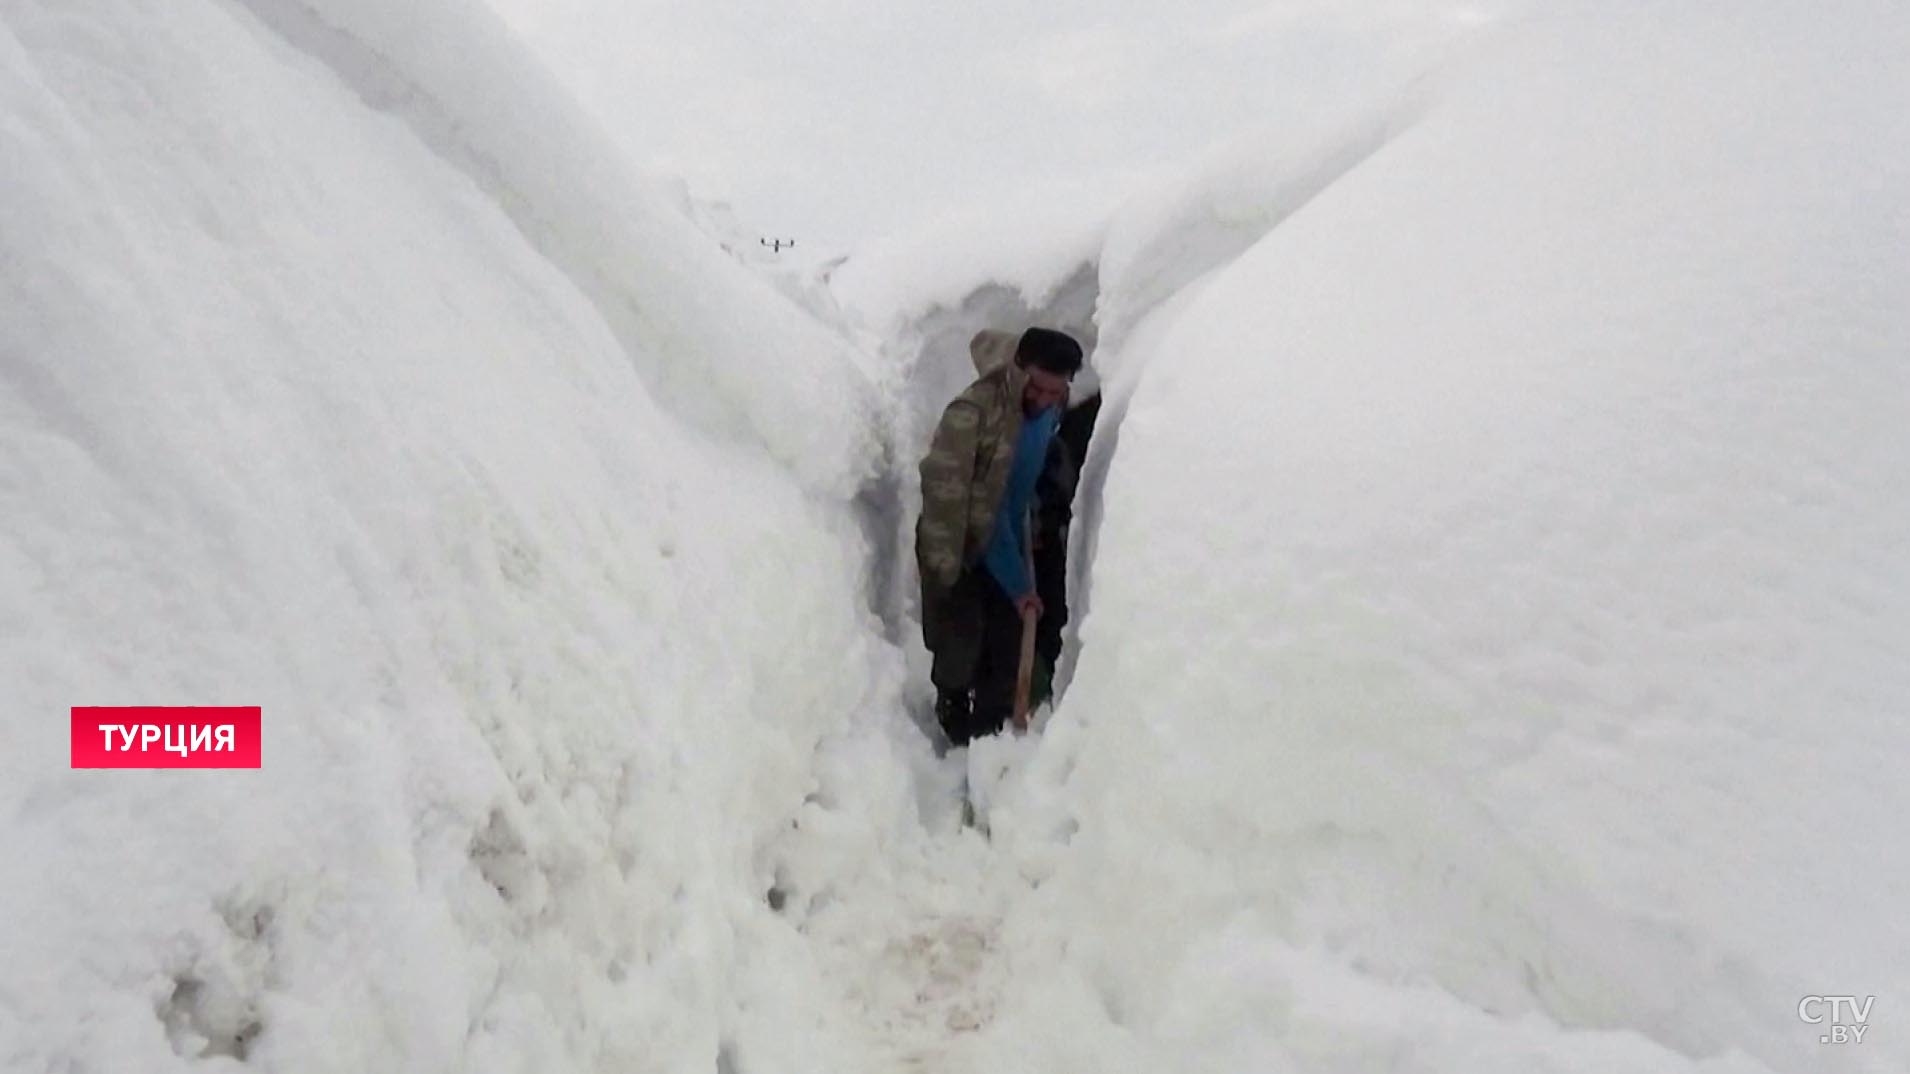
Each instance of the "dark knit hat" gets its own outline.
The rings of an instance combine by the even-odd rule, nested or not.
[[[1083,351],[1079,343],[1066,333],[1042,327],[1031,327],[1022,334],[1016,350],[1016,362],[1023,367],[1035,367],[1063,377],[1071,377],[1080,370],[1083,362]]]

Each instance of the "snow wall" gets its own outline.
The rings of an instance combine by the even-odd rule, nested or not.
[[[93,1],[8,4],[0,15],[0,840],[0,1066],[7,1070],[706,1071],[744,1063],[763,1010],[803,1025],[785,1056],[828,1036],[789,933],[764,902],[774,877],[762,849],[813,789],[810,755],[832,733],[884,750],[902,671],[870,611],[867,546],[852,502],[877,467],[881,405],[859,353],[717,250],[599,140],[483,8],[454,3]],[[68,771],[69,705],[260,704],[267,766],[256,773]]]
[[[1109,391],[1079,507],[1076,566],[1092,563],[1072,684],[1039,744],[977,749],[993,834],[1036,887],[1007,923],[1013,983],[975,1069],[1360,1071],[1892,1071],[1910,1068],[1910,1037],[1874,1024],[1864,1045],[1828,1045],[1797,1013],[1805,995],[1910,996],[1910,793],[1901,771],[1910,749],[1910,424],[1910,127],[1898,102],[1910,97],[1910,20],[1901,4],[1861,3],[1811,10],[1762,4],[1561,7],[1497,31],[1444,70],[1310,140],[1283,131],[1117,211],[1098,250],[1098,368]]]

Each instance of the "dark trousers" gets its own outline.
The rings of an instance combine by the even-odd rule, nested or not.
[[[1032,558],[1037,593],[1044,607],[1036,630],[1036,652],[1052,666],[1058,659],[1063,647],[1062,632],[1068,620],[1066,597],[1066,539],[1064,530],[1059,542],[1035,548]]]
[[[1011,718],[1020,657],[1021,619],[1014,606],[985,568],[978,566],[967,571],[944,598],[928,602],[924,609],[925,638],[934,657],[931,676],[938,693],[937,716],[952,745],[965,746],[971,739],[997,733]]]

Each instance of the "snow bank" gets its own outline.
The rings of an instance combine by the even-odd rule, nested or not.
[[[1903,114],[1910,29],[1901,5],[1859,3],[1805,12],[1777,4],[1555,12],[1504,36],[1425,110],[1346,162],[1299,203],[1241,215],[1244,242],[1191,234],[1178,210],[1129,221],[1127,269],[1102,258],[1103,313],[1131,300],[1132,320],[1095,360],[1124,369],[1125,411],[1111,403],[1088,479],[1101,483],[1094,598],[1072,687],[1025,772],[996,790],[992,828],[1039,886],[1007,924],[1018,972],[975,1065],[1108,1070],[1900,1070],[1910,1061],[1902,1036],[1876,1023],[1865,1045],[1824,1045],[1796,1011],[1807,994],[1910,996],[1910,845],[1903,828],[1910,678],[1910,492],[1903,401],[1910,398],[1910,126]],[[1220,175],[1190,205],[1278,185]]]
[[[1359,92],[1375,67],[1414,64],[1503,5],[1499,0],[1208,0],[1175,6],[1148,0],[1004,6],[920,4],[879,8],[863,4],[747,2],[715,6],[695,0],[490,0],[633,155],[687,178],[699,192],[734,202],[757,236],[780,235],[857,250],[946,215],[954,205],[984,209],[981,233],[1032,189],[1109,190],[1161,166],[1172,167],[1236,131],[1338,103]],[[1057,221],[1034,218],[1036,231],[1049,232]]]
[[[863,379],[846,349],[643,194],[477,12],[455,5],[147,3],[11,4],[0,20],[0,557],[0,854],[9,864],[0,905],[0,1064],[11,1070],[183,1070],[203,1060],[269,1070],[737,1070],[770,1047],[838,1062],[804,950],[763,901],[773,877],[762,850],[814,786],[809,760],[821,738],[890,723],[899,671],[867,611],[866,548],[847,500],[871,466]],[[66,709],[74,704],[262,704],[266,766],[258,772],[68,771]]]
[[[776,458],[821,492],[846,496],[870,468],[877,396],[862,381],[869,371],[858,353],[754,274],[728,271],[722,254],[681,213],[659,210],[679,195],[663,180],[635,172],[482,3],[390,5],[372,0],[248,0],[248,8],[287,42],[328,67],[374,109],[394,115],[500,206],[528,240],[594,304],[660,401],[710,431],[767,445]],[[755,311],[747,319],[734,316],[738,307]]]
[[[907,329],[909,322],[937,307],[957,307],[968,299],[982,280],[1010,289],[1029,307],[1047,306],[1075,272],[1098,259],[1112,212],[1124,197],[1123,188],[1055,188],[1027,192],[1015,200],[953,211],[909,229],[858,246],[831,279],[842,303],[874,328],[890,336]]]

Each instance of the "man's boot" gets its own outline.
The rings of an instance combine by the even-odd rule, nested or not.
[[[973,724],[972,705],[969,692],[965,690],[950,690],[937,688],[936,717],[952,748],[965,747],[973,736]]]

